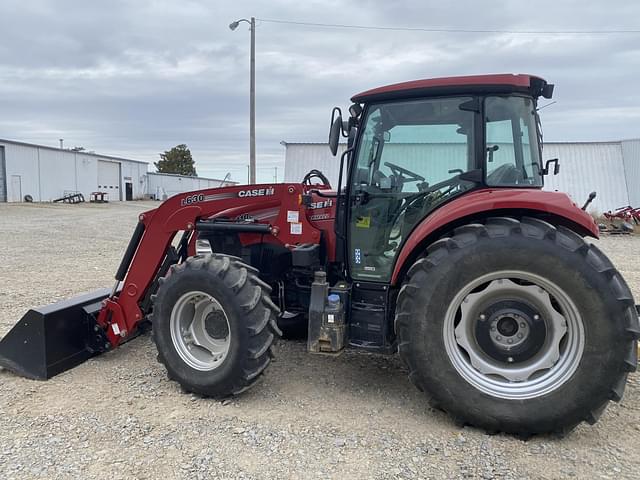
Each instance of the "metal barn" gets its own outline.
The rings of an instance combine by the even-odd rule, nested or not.
[[[640,207],[640,139],[633,139],[610,142],[545,142],[543,153],[543,159],[558,158],[561,166],[559,175],[545,177],[545,189],[566,192],[580,205],[593,190],[598,194],[590,209],[600,213],[629,205]],[[336,187],[339,170],[339,157],[347,146],[341,144],[336,158],[331,156],[327,144],[315,143],[290,143],[282,142],[285,147],[285,182],[299,182],[308,171],[313,168],[321,170],[330,180]],[[434,157],[445,160],[458,146],[454,144],[442,144],[434,146]],[[410,145],[397,145],[394,147],[405,150],[396,152],[405,156],[411,163],[411,156],[424,150],[414,148]],[[425,160],[416,156],[415,161],[420,162]]]
[[[28,195],[34,202],[48,202],[73,193],[81,193],[88,201],[92,192],[102,192],[108,194],[107,201],[119,201],[136,200],[146,198],[165,199],[179,193],[207,188],[211,188],[237,184],[233,181],[159,173],[149,173],[147,162],[99,154],[69,150],[9,140],[0,139],[0,202],[23,202]]]
[[[0,202],[22,202],[28,196],[34,201],[51,201],[72,193],[82,193],[88,201],[91,192],[107,192],[109,201],[133,200],[143,198],[146,191],[147,162],[57,148],[8,140],[0,139]]]

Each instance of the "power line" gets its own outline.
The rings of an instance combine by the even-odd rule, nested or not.
[[[403,27],[373,26],[349,24],[334,24],[270,19],[256,18],[256,20],[266,23],[286,24],[291,25],[328,28],[336,28],[387,31],[427,32],[440,33],[485,33],[529,35],[601,35],[624,34],[640,34],[640,29],[615,29],[593,30],[511,30],[489,29],[469,29],[455,28],[433,27]]]

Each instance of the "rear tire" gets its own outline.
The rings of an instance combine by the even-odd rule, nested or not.
[[[181,264],[172,266],[166,276],[161,279],[157,294],[153,296],[153,312],[152,316],[153,336],[158,352],[158,359],[166,368],[170,378],[177,381],[186,391],[213,397],[223,397],[240,393],[252,386],[263,373],[271,361],[273,343],[281,334],[276,324],[278,309],[269,298],[270,287],[256,277],[257,271],[234,257],[218,254],[191,257]]]
[[[474,425],[492,432],[501,431],[525,436],[547,432],[566,433],[582,421],[595,423],[610,400],[619,401],[622,397],[628,373],[637,367],[637,342],[640,330],[631,292],[619,273],[596,246],[587,243],[573,231],[535,219],[491,218],[484,224],[471,224],[456,229],[452,237],[439,240],[430,246],[426,255],[411,267],[398,296],[395,322],[401,357],[409,369],[411,382],[432,397],[432,404],[448,412],[457,423]]]

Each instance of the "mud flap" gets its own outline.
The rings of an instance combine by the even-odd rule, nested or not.
[[[102,289],[97,291],[80,295],[54,304],[29,310],[0,342],[0,366],[28,378],[44,380],[74,367],[95,355],[109,349],[109,345],[103,330],[96,325],[96,317],[101,307],[101,303],[111,292],[107,289]]]

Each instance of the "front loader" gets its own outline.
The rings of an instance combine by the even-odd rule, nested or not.
[[[599,232],[592,218],[563,193],[542,191],[544,177],[558,171],[558,160],[543,161],[537,98],[551,98],[553,86],[536,76],[507,74],[421,80],[377,88],[354,96],[346,122],[339,108],[333,110],[329,146],[336,156],[341,135],[347,138],[335,189],[321,172],[313,170],[299,183],[236,186],[179,194],[142,215],[116,274],[113,288],[31,311],[0,341],[0,365],[30,378],[46,379],[129,340],[150,323],[161,362],[171,378],[193,393],[216,397],[238,394],[255,384],[272,359],[271,347],[285,325],[307,326],[309,353],[338,356],[346,347],[400,356],[408,368],[410,380],[430,397],[431,404],[448,412],[458,422],[521,435],[568,431],[582,421],[595,422],[609,402],[621,400],[628,373],[636,369],[640,324],[631,292],[617,269],[587,237],[597,238]]]

